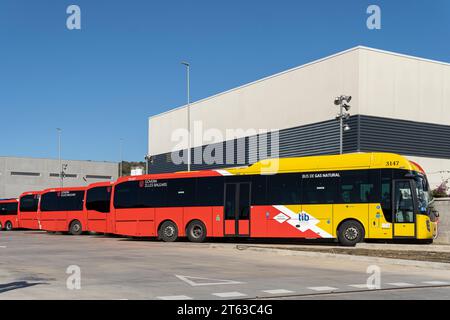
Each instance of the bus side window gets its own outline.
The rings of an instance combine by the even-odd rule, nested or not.
[[[8,204],[7,205],[7,211],[9,215],[17,215],[18,209],[18,203],[10,203]]]
[[[300,176],[297,174],[292,174],[279,174],[267,176],[267,194],[268,202],[271,204],[283,205],[288,204],[297,204],[301,203],[300,197],[301,193],[300,188]]]
[[[267,181],[267,176],[263,175],[256,175],[251,177],[252,186],[251,189],[252,196],[251,197],[251,201],[252,205],[263,205],[268,204],[267,201],[266,196],[267,190],[267,186],[266,179]]]
[[[366,203],[370,202],[373,197],[374,185],[374,181],[371,179],[369,179],[369,172],[365,170],[361,170],[357,171],[351,171],[345,172],[344,170],[341,174],[340,185],[340,199],[339,199],[341,203]]]
[[[198,206],[223,206],[224,196],[223,197],[224,191],[224,177],[204,177],[197,179],[196,190],[196,200]]]
[[[331,204],[335,203],[340,200],[338,196],[338,187],[339,183],[338,179],[334,178],[302,178],[302,204]]]

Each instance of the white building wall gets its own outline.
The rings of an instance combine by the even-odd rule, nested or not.
[[[450,125],[450,64],[442,63],[369,49],[359,49],[360,59],[360,74],[359,79],[360,97],[359,114],[431,123]]]
[[[337,113],[337,109],[333,104],[334,98],[339,95],[352,92],[353,97],[354,113],[358,112],[358,50],[353,49],[329,58],[317,61],[209,98],[202,100],[191,105],[191,125],[193,129],[195,121],[202,121],[203,130],[215,129],[222,133],[223,137],[222,141],[226,140],[225,135],[227,129],[252,129],[259,130],[282,129],[333,119]],[[187,108],[183,107],[149,118],[149,156],[173,151],[178,144],[171,140],[172,133],[179,128],[187,129]],[[212,142],[192,138],[194,147]],[[240,134],[237,138],[250,134]]]

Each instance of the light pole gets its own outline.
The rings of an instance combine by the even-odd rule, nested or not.
[[[335,98],[334,103],[337,106],[339,106],[339,112],[336,117],[336,120],[339,120],[340,124],[340,138],[339,143],[340,147],[340,153],[342,156],[343,152],[343,133],[348,131],[351,129],[349,125],[343,122],[346,120],[350,117],[350,113],[348,111],[351,107],[349,104],[352,98],[353,97],[349,96],[342,95],[340,96]]]
[[[62,129],[60,128],[56,128],[56,129],[58,133],[58,152],[59,166],[59,170],[60,186],[62,189],[63,185],[63,172],[61,154],[61,137]]]
[[[119,150],[120,155],[119,172],[119,177],[123,176],[122,175],[123,165],[123,138],[121,138],[120,141],[120,152]]]
[[[188,140],[188,158],[187,162],[188,168],[188,172],[190,171],[191,167],[191,138],[190,119],[190,63],[184,61],[180,63],[186,66],[187,76],[187,120]]]
[[[146,155],[144,159],[145,159],[145,174],[148,174],[149,168],[149,161],[151,161],[152,157],[148,155]]]

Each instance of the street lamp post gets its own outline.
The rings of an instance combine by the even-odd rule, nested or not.
[[[58,136],[58,152],[59,166],[59,170],[60,186],[62,189],[63,185],[63,171],[61,155],[61,136],[62,130],[61,128],[57,128]]]
[[[148,162],[150,161],[151,157],[148,155],[146,155],[144,159],[145,159],[145,174],[148,174],[149,169],[149,165]]]
[[[191,171],[191,130],[190,125],[191,127],[190,120],[190,63],[186,62],[181,62],[185,67],[186,65],[187,79],[187,121],[188,141],[188,157],[187,161],[188,171]]]
[[[337,106],[339,106],[339,112],[336,117],[336,120],[339,120],[340,126],[339,125],[340,129],[339,148],[341,156],[343,153],[343,134],[351,129],[349,125],[343,122],[346,120],[350,117],[350,113],[348,111],[351,107],[349,104],[352,98],[353,97],[349,96],[342,95],[340,96],[335,98],[334,103]]]
[[[119,150],[120,155],[119,172],[119,177],[123,176],[122,175],[123,165],[123,140],[121,137],[120,142],[120,152]]]

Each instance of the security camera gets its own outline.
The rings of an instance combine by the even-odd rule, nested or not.
[[[346,101],[347,103],[351,103],[350,102],[352,98],[352,96],[342,96],[342,100]]]
[[[347,103],[343,103],[343,105],[342,105],[345,109],[346,111],[350,110],[351,106]]]

